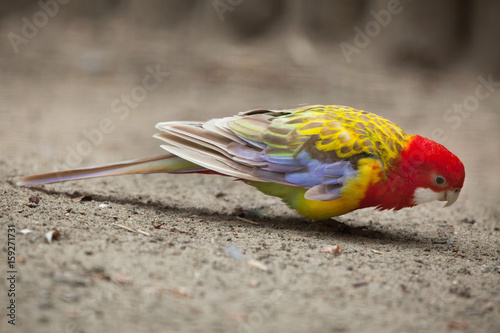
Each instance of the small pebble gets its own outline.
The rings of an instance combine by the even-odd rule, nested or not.
[[[32,196],[30,197],[29,198],[29,202],[34,204],[38,205],[40,200],[38,196]]]

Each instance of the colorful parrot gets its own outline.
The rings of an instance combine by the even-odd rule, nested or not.
[[[32,185],[106,176],[165,172],[178,174],[185,173],[200,173],[230,176],[249,184],[266,194],[279,197],[289,206],[303,216],[315,220],[323,220],[361,208],[372,207],[397,210],[434,200],[447,201],[446,207],[453,204],[457,199],[464,182],[465,172],[462,162],[442,145],[418,135],[409,135],[392,122],[374,114],[344,106],[330,106],[315,105],[286,110],[254,110],[240,113],[236,116],[214,119],[204,122],[161,122],[155,127],[162,132],[153,136],[165,142],[161,147],[169,154],[151,158],[122,162],[113,164],[25,177],[19,180],[18,185]]]

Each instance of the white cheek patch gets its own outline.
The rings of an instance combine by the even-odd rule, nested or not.
[[[416,188],[414,192],[413,199],[414,203],[416,204],[420,204],[433,201],[436,200],[441,200],[441,201],[445,199],[445,192],[436,192],[431,189],[427,188]]]

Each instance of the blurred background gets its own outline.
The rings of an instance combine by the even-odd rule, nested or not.
[[[0,157],[20,174],[46,171],[153,155],[163,153],[153,138],[154,126],[158,121],[203,119],[234,114],[252,108],[290,108],[306,104],[334,104],[347,105],[379,114],[392,120],[410,133],[418,133],[440,142],[461,158],[466,166],[467,176],[463,195],[468,201],[498,204],[500,191],[498,144],[500,140],[500,2],[492,0],[397,1],[393,0],[308,1],[288,0],[172,0],[168,1],[108,0],[20,0],[0,3],[0,28],[2,44],[0,50]]]

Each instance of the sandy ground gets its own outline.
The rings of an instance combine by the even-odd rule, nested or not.
[[[389,69],[366,60],[347,67],[337,47],[318,46],[314,61],[300,62],[282,38],[236,45],[225,39],[181,40],[173,36],[104,29],[97,41],[77,27],[49,27],[17,56],[2,50],[0,93],[0,194],[1,247],[0,332],[116,332],[183,331],[244,332],[500,332],[500,213],[497,207],[500,193],[498,143],[500,139],[500,90],[499,86],[454,128],[442,118],[445,111],[475,93],[479,74],[459,68],[448,74],[421,72],[414,69]],[[157,141],[151,137],[156,121],[206,119],[259,107],[284,108],[301,104],[344,104],[377,113],[399,123],[407,132],[431,136],[437,127],[445,134],[438,140],[463,159],[467,171],[466,184],[458,203],[447,209],[438,202],[396,212],[359,211],[344,215],[330,225],[303,220],[278,200],[266,196],[245,185],[221,177],[156,175],[119,177],[28,188],[15,187],[8,182],[16,176],[161,154]],[[9,224],[15,225],[16,265],[16,326],[8,325],[7,234]],[[126,112],[114,112],[123,94],[130,94],[157,65],[170,75]],[[89,146],[86,134],[98,128],[103,120],[112,126]],[[337,244],[342,254],[324,253],[323,249]],[[56,230],[60,235],[49,244],[44,234]],[[118,228],[116,224],[144,231],[147,235]],[[85,156],[70,153],[86,146]],[[236,218],[242,211],[252,223]],[[47,35],[54,34],[56,43],[48,44]],[[38,203],[29,202],[36,195]]]

